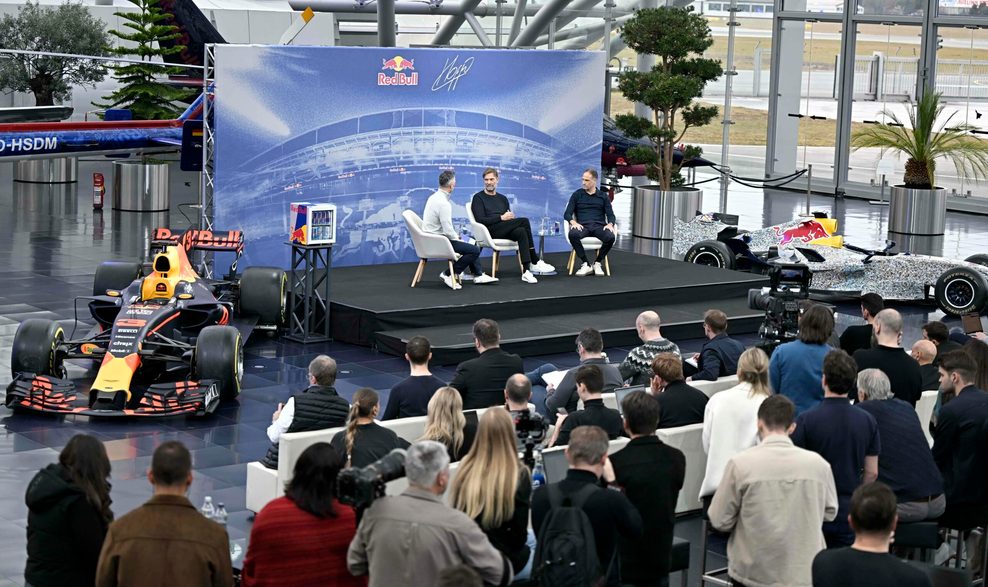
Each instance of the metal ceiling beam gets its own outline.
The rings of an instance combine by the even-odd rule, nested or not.
[[[392,47],[396,46],[395,0],[377,0],[378,31],[379,47]]]
[[[466,0],[462,5],[462,11],[447,18],[435,35],[430,43],[433,45],[447,45],[465,21],[465,13],[473,12],[476,7],[480,4],[482,0]]]
[[[573,0],[549,0],[539,11],[533,18],[526,28],[522,30],[511,45],[513,47],[526,46],[532,44],[537,38],[542,31],[549,27],[550,22],[558,16],[562,10],[566,8]]]
[[[507,41],[507,45],[511,45],[518,35],[521,27],[522,21],[526,14],[525,12],[526,8],[526,0],[519,0],[515,8],[514,15],[511,26],[509,36]]]
[[[468,12],[463,14],[466,21],[477,36],[484,47],[492,47],[494,46],[481,25],[479,21],[473,13]]]

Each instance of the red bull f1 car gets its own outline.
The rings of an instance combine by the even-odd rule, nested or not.
[[[214,412],[221,400],[234,398],[239,394],[243,372],[243,343],[253,330],[276,330],[284,326],[287,279],[285,272],[278,268],[250,267],[238,275],[235,268],[245,245],[241,231],[216,232],[197,230],[174,233],[165,227],[154,230],[150,245],[149,263],[103,262],[96,271],[92,296],[86,297],[94,325],[82,339],[68,339],[61,325],[51,320],[29,319],[20,324],[13,340],[11,362],[13,381],[8,385],[5,402],[13,410],[96,416],[146,416],[203,415]],[[232,252],[235,256],[227,276],[221,279],[204,278],[188,260],[194,251]],[[66,377],[65,360],[89,360],[98,366],[94,380],[87,388]]]
[[[699,215],[689,222],[675,221],[673,251],[687,262],[750,272],[765,273],[772,264],[806,264],[812,270],[811,297],[828,301],[858,300],[863,293],[874,292],[891,301],[935,303],[945,314],[956,316],[984,311],[988,303],[988,255],[980,254],[961,261],[925,255],[892,252],[893,243],[888,242],[882,250],[869,250],[848,244],[837,232],[837,221],[820,213],[750,232],[738,229],[736,218],[720,215]]]

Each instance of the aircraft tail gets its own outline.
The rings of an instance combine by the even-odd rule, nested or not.
[[[170,41],[159,43],[165,48],[177,46],[185,46],[181,52],[163,56],[164,61],[178,66],[185,65],[204,66],[204,48],[206,44],[222,44],[227,42],[192,0],[160,0],[158,6],[164,12],[169,14],[173,17],[161,23],[178,27],[179,37]],[[201,72],[190,70],[189,76],[202,76]]]

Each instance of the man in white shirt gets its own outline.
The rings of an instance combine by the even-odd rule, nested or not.
[[[456,185],[455,172],[451,170],[444,170],[439,177],[439,189],[427,201],[423,215],[423,230],[428,233],[439,234],[449,238],[454,251],[461,256],[453,265],[454,274],[450,275],[448,269],[441,272],[440,277],[446,285],[455,290],[462,288],[456,277],[468,267],[474,276],[473,283],[478,284],[493,283],[498,279],[485,274],[478,260],[481,251],[479,247],[462,241],[456,231],[452,222],[452,208],[450,202],[451,195]]]

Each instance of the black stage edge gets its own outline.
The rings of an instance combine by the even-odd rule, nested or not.
[[[574,350],[574,338],[581,328],[592,325],[603,332],[606,346],[626,346],[638,343],[633,321],[640,311],[654,308],[662,317],[664,335],[672,339],[702,337],[702,312],[713,307],[724,310],[731,319],[731,333],[755,332],[764,314],[747,308],[747,290],[768,284],[766,277],[723,270],[612,249],[610,256],[612,277],[573,277],[563,274],[568,254],[547,254],[547,261],[561,270],[558,276],[541,276],[537,285],[522,283],[515,259],[503,258],[498,283],[478,286],[466,281],[462,290],[452,291],[437,278],[445,264],[430,261],[421,282],[414,289],[409,286],[417,264],[410,263],[337,268],[333,270],[331,317],[333,338],[338,341],[374,347],[401,357],[407,339],[415,335],[427,335],[433,346],[434,361],[439,364],[451,364],[475,355],[470,326],[481,317],[499,321],[504,349],[527,356]],[[489,271],[490,259],[485,257],[482,264]]]

